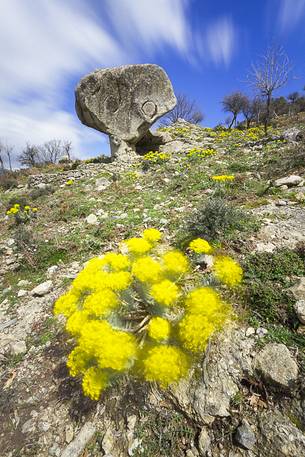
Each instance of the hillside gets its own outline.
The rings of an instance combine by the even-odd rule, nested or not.
[[[1,457],[45,456],[122,457],[130,455],[138,457],[197,457],[300,457],[305,456],[304,376],[305,318],[304,302],[305,298],[305,139],[293,143],[284,134],[290,127],[305,130],[305,113],[296,116],[279,118],[266,139],[261,128],[228,130],[204,128],[181,121],[163,130],[169,141],[157,152],[148,153],[132,164],[104,163],[68,163],[16,173],[14,187],[0,190],[0,377],[3,388],[0,393],[0,439],[2,443]],[[220,290],[224,297],[233,304],[235,317],[223,330],[213,337],[190,377],[164,391],[153,383],[136,382],[126,376],[106,391],[98,402],[83,397],[80,381],[70,376],[66,367],[66,360],[74,342],[64,330],[64,319],[53,315],[54,302],[69,286],[88,259],[115,249],[120,241],[139,234],[147,227],[154,227],[163,233],[164,243],[186,251],[189,241],[201,236],[239,262],[244,269],[244,279],[241,285],[232,291],[223,286]],[[197,261],[198,275],[209,269],[209,259],[205,256]],[[5,212],[19,204],[18,216]]]

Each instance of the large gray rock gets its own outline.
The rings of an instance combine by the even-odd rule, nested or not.
[[[298,367],[287,348],[284,344],[268,343],[256,356],[254,362],[255,369],[259,372],[266,382],[282,388],[287,389],[294,386],[298,376]]]
[[[135,156],[135,146],[145,135],[152,124],[176,105],[176,100],[171,83],[163,69],[157,65],[150,64],[130,65],[98,70],[82,78],[76,89],[75,95],[76,99],[76,113],[83,124],[109,135],[112,157],[125,161]]]

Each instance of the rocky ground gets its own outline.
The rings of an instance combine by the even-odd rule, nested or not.
[[[200,456],[215,457],[305,457],[304,349],[305,345],[305,173],[305,144],[281,140],[287,125],[271,132],[268,141],[263,140],[258,132],[225,134],[180,122],[166,132],[171,138],[160,154],[131,165],[105,164],[81,164],[74,170],[64,165],[18,177],[18,187],[0,192],[1,232],[0,247],[0,386],[0,455],[4,457],[34,456],[93,457],[102,455],[110,457]],[[188,238],[199,233],[218,243],[242,263],[245,274],[244,284],[230,298],[238,318],[211,341],[206,352],[188,379],[166,391],[125,378],[106,392],[98,403],[83,397],[79,381],[68,375],[65,360],[74,342],[64,332],[63,320],[54,317],[52,311],[54,300],[64,292],[88,258],[115,247],[119,240],[139,233],[145,226],[163,229],[166,241],[183,249]],[[7,208],[23,199],[39,211],[26,223],[16,224],[14,217],[4,215]],[[234,175],[234,181],[224,183],[212,181],[212,175]],[[305,120],[293,119],[293,125],[299,127]]]

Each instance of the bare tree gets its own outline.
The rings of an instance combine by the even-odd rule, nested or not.
[[[265,134],[267,131],[270,119],[270,108],[273,92],[286,84],[288,80],[291,69],[290,61],[287,55],[284,51],[282,47],[276,46],[270,46],[257,64],[252,64],[251,72],[248,79],[250,84],[266,101],[266,114],[264,122]]]
[[[39,147],[28,143],[24,149],[19,156],[18,159],[21,165],[28,167],[35,167],[40,162],[39,151]]]
[[[62,154],[62,144],[61,140],[57,139],[54,139],[44,143],[44,145],[39,148],[39,154],[43,163],[47,164],[50,163],[54,164],[57,163],[59,159]]]
[[[64,154],[65,155],[67,156],[69,161],[71,160],[72,143],[72,142],[68,140],[64,140],[62,146],[62,150]]]
[[[248,100],[246,96],[240,92],[235,92],[231,94],[226,96],[225,96],[222,102],[223,107],[223,111],[232,113],[233,116],[229,125],[228,127],[230,130],[235,122],[235,126],[236,125],[237,119],[238,114],[240,113],[247,102],[247,100]]]
[[[4,151],[7,157],[8,162],[10,171],[14,171],[12,169],[12,157],[11,155],[13,151],[14,147],[10,145],[6,144],[4,147]]]
[[[0,167],[1,173],[4,173],[5,172],[4,161],[4,146],[2,142],[0,140]]]
[[[163,117],[160,122],[160,125],[167,126],[175,122],[179,119],[183,119],[188,122],[195,124],[199,124],[204,118],[204,114],[199,108],[194,100],[189,99],[186,95],[182,94],[177,94],[177,103],[174,109]]]

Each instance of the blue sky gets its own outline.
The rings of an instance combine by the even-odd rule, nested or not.
[[[239,89],[252,95],[244,81],[250,66],[271,42],[283,45],[294,66],[290,83],[278,93],[286,95],[295,90],[301,91],[305,84],[305,0],[235,0],[231,2],[218,0],[0,0],[0,140],[15,145],[16,155],[26,142],[38,144],[53,138],[72,139],[75,155],[84,158],[108,152],[108,140],[101,134],[81,125],[74,112],[74,87],[82,76],[97,68],[133,63],[155,63],[161,65],[167,72],[177,93],[185,93],[196,101],[205,114],[204,125],[212,126],[224,120],[226,116],[221,110],[221,101],[224,95]]]

